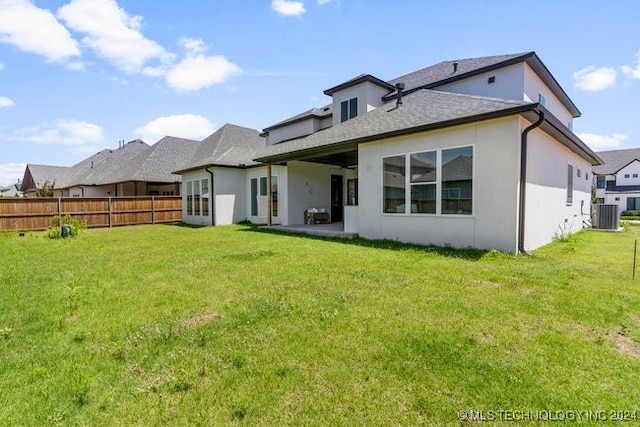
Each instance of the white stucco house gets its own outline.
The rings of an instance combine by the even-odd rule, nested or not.
[[[271,187],[267,187],[267,165],[252,160],[265,151],[265,141],[257,130],[230,124],[226,124],[203,140],[189,162],[181,169],[175,172],[182,175],[183,221],[193,225],[226,225],[248,220],[255,223],[266,223],[268,219],[267,208],[267,192],[272,193],[272,218],[287,223],[286,217],[282,214],[283,205],[279,202],[280,182],[286,187],[286,167],[274,166],[271,171]]]
[[[623,149],[619,150],[602,151],[597,153],[600,158],[604,161],[604,164],[594,167],[593,172],[596,183],[596,195],[600,204],[613,204],[618,205],[618,214],[626,210],[635,211],[640,211],[640,149]]]
[[[578,231],[589,214],[591,181],[587,173],[602,160],[572,132],[572,121],[581,113],[534,52],[446,61],[388,81],[365,74],[323,91],[332,100],[326,106],[307,111],[268,127],[255,142],[255,155],[249,159],[234,159],[236,189],[226,194],[215,191],[209,209],[219,209],[223,197],[235,198],[233,214],[216,212],[209,225],[245,220],[293,226],[304,223],[306,209],[315,208],[329,212],[331,222],[341,223],[345,230],[370,239],[390,239],[413,243],[471,247],[514,252],[532,250],[551,241],[556,234]],[[214,176],[217,169],[233,167],[212,159],[183,171],[183,187],[200,179],[199,189],[212,169],[214,186],[222,184],[226,178]],[[184,219],[196,223],[188,214]]]

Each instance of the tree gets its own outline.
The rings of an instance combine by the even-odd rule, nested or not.
[[[52,182],[48,180],[46,180],[42,185],[41,187],[37,189],[36,193],[36,197],[53,197],[54,193],[55,181]]]

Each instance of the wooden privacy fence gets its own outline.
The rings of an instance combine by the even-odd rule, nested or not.
[[[49,227],[54,216],[64,216],[68,214],[77,220],[86,222],[88,228],[164,223],[173,223],[182,221],[182,198],[178,196],[148,196],[144,197],[75,198],[26,198],[22,199],[8,198],[0,198],[0,231],[19,231],[44,230]]]

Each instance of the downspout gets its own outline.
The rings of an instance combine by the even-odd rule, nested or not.
[[[521,156],[520,160],[519,205],[518,239],[518,252],[526,255],[530,255],[525,249],[525,244],[524,240],[525,236],[525,220],[526,198],[527,163],[527,137],[529,132],[538,127],[543,123],[545,117],[544,112],[540,111],[538,120],[534,123],[523,130],[521,137]]]
[[[210,190],[210,205],[211,221],[211,225],[215,227],[215,214],[214,207],[215,209],[214,197],[214,176],[213,171],[209,170],[208,167],[205,167],[205,171],[209,174],[211,179]]]

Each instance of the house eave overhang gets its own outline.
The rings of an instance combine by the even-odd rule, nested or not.
[[[531,110],[538,104],[529,104],[504,110],[459,118],[407,128],[400,129],[382,133],[355,138],[321,146],[303,149],[290,152],[257,158],[253,161],[264,163],[275,163],[308,158],[320,154],[328,154],[351,150],[357,148],[358,144],[416,133],[445,128],[469,123],[518,114]]]
[[[551,113],[543,107],[537,104],[536,110],[545,112],[545,119],[540,128],[553,137],[573,152],[579,155],[593,166],[604,164],[603,160],[594,152],[579,138]],[[522,115],[530,121],[535,121],[535,115],[526,114]]]
[[[217,167],[220,168],[243,169],[246,169],[263,165],[259,164],[235,164],[213,163],[202,164],[204,165],[195,166],[171,172],[172,174],[180,175],[198,170]]]

